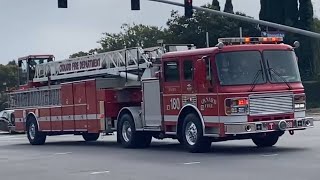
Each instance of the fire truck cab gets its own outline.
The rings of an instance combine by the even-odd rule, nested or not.
[[[147,49],[137,48],[128,49],[60,61],[51,61],[37,65],[31,84],[27,89],[21,89],[11,93],[11,106],[14,111],[16,119],[16,131],[26,131],[31,144],[44,144],[47,135],[73,134],[82,136],[87,141],[93,141],[98,139],[101,133],[117,132],[117,141],[125,147],[146,147],[150,145],[152,138],[162,139],[167,138],[177,139],[191,152],[203,152],[209,150],[212,142],[241,139],[252,139],[255,144],[260,147],[273,146],[286,131],[293,135],[295,130],[303,130],[314,127],[313,118],[306,117],[306,99],[294,50],[296,48],[282,43],[282,38],[253,37],[255,38],[221,38],[215,47],[198,49],[190,48],[170,52],[161,46]]]

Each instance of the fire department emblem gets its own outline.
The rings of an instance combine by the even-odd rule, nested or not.
[[[201,100],[201,110],[210,109],[212,109],[216,103],[216,100],[214,98],[210,97],[206,97],[202,99]]]

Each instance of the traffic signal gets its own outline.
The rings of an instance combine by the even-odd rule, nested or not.
[[[185,15],[187,18],[191,18],[193,14],[193,11],[192,0],[185,0],[184,4],[185,8]]]
[[[131,0],[131,10],[140,10],[140,0]]]
[[[68,6],[67,0],[58,0],[58,8],[67,8]]]

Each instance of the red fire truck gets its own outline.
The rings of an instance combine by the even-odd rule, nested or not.
[[[55,61],[53,55],[32,55],[19,59],[19,76],[20,88],[10,93],[10,100],[11,108],[14,112],[16,131],[26,132],[30,143],[34,145],[44,144],[47,136],[69,134],[82,135],[85,141],[96,141],[102,132],[108,135],[116,131],[117,141],[127,148],[141,148],[149,146],[153,137],[158,139],[171,138],[176,139],[181,143],[191,152],[203,152],[209,149],[212,142],[242,139],[252,139],[255,144],[260,147],[273,146],[286,131],[293,135],[295,130],[304,130],[314,126],[312,118],[306,117],[306,98],[300,76],[296,56],[294,50],[298,44],[292,46],[284,44],[282,38],[274,37],[249,37],[245,38],[221,38],[215,47],[197,49],[191,45],[160,45],[156,47],[144,49],[139,47],[91,55],[59,61]]]

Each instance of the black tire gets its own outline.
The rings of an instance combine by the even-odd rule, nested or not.
[[[177,139],[179,143],[183,145],[184,143],[183,138],[180,136],[178,136]]]
[[[269,147],[273,146],[278,142],[279,136],[279,135],[271,133],[265,136],[255,137],[252,138],[252,140],[257,147]]]
[[[43,145],[45,143],[46,139],[46,134],[38,130],[38,125],[34,117],[31,117],[28,122],[27,125],[27,136],[30,144],[35,145]]]
[[[183,142],[184,146],[188,149],[189,152],[194,153],[208,152],[210,150],[211,146],[211,141],[207,138],[203,136],[203,128],[200,120],[198,116],[194,114],[188,114],[185,118],[183,123],[182,134]],[[188,140],[186,132],[187,124],[189,127],[189,123],[191,123],[196,126],[195,127],[197,132],[196,134],[196,138],[195,138],[193,143]]]
[[[129,114],[123,114],[120,119],[117,133],[118,140],[124,148],[145,148],[149,146],[151,142],[152,138],[152,136],[147,133],[143,132],[138,132],[136,131],[134,122],[132,116]],[[126,130],[128,131],[123,131]]]
[[[82,134],[83,139],[86,141],[95,141],[99,138],[100,134],[101,133],[86,133]]]
[[[137,147],[141,148],[145,148],[149,147],[152,141],[152,135],[151,135],[147,132],[137,132],[138,134],[138,139],[139,137]]]

